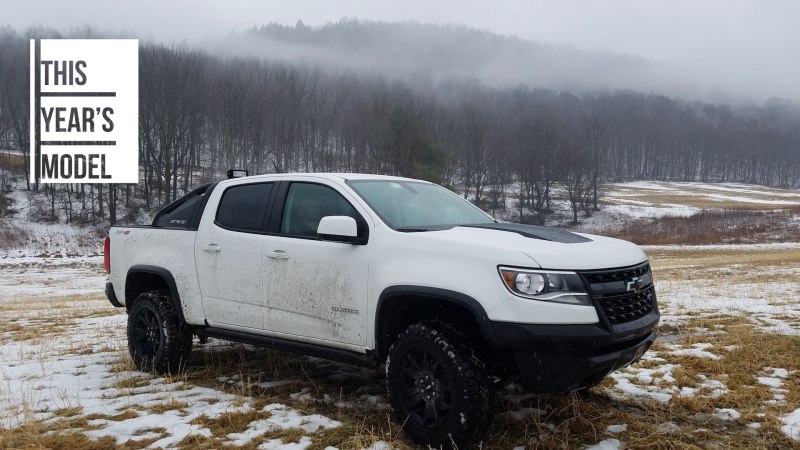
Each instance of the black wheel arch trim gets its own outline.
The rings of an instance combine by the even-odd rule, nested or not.
[[[125,297],[126,305],[129,309],[134,299],[129,298],[129,288],[128,283],[132,274],[145,273],[156,275],[162,278],[166,283],[169,289],[171,298],[174,304],[177,313],[182,323],[187,323],[184,316],[180,296],[173,276],[170,271],[161,267],[150,265],[134,265],[129,268],[126,275],[125,286]]]
[[[379,326],[382,322],[384,311],[384,302],[388,299],[400,295],[411,295],[428,297],[444,301],[450,302],[463,307],[470,311],[480,326],[483,334],[491,331],[488,315],[482,305],[476,299],[463,293],[446,289],[423,286],[409,285],[396,285],[385,288],[380,295],[376,307],[376,314],[373,326],[375,339],[374,346],[377,357],[381,358],[387,355],[380,354],[380,349],[388,346],[382,346],[381,330]]]

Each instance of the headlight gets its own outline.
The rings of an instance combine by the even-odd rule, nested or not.
[[[576,273],[563,271],[529,270],[504,267],[500,267],[499,272],[507,288],[517,296],[539,300],[578,305],[588,305],[592,304],[582,280]]]

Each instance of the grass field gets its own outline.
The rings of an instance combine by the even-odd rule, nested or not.
[[[134,370],[127,355],[124,312],[111,307],[101,294],[104,280],[100,257],[0,257],[0,448],[209,448],[360,449],[416,448],[392,419],[381,372],[214,340],[202,345],[196,342],[188,371],[174,378],[161,378]],[[500,388],[495,405],[496,415],[483,447],[490,448],[662,448],[800,448],[800,243],[765,243],[722,245],[662,245],[645,247],[652,262],[662,316],[658,341],[641,362],[618,372],[587,393],[558,396],[528,396],[513,384]]]

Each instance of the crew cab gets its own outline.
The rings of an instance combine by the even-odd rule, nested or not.
[[[112,305],[127,308],[129,352],[138,368],[162,373],[182,370],[190,354],[193,336],[219,338],[368,366],[385,365],[388,397],[404,430],[416,441],[433,446],[469,446],[478,443],[491,418],[493,389],[501,380],[516,379],[527,392],[566,392],[591,388],[611,372],[637,361],[655,340],[659,315],[648,257],[638,246],[624,241],[552,228],[499,222],[450,190],[428,182],[398,177],[354,174],[277,174],[236,178],[204,185],[162,209],[149,226],[111,227],[105,246],[106,293]]]

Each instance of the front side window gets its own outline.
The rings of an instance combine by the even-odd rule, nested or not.
[[[348,216],[358,220],[358,214],[352,206],[343,196],[333,189],[324,185],[305,183],[292,183],[288,191],[281,226],[281,234],[296,236],[316,237],[318,225],[323,216]]]
[[[272,183],[262,183],[234,186],[229,188],[224,192],[217,211],[216,223],[223,227],[240,231],[262,231],[269,198],[272,188]]]
[[[399,231],[418,231],[445,226],[482,224],[491,223],[495,221],[479,209],[454,193],[436,184],[420,182],[393,180],[355,180],[348,182],[350,186],[373,208],[389,226]]]

